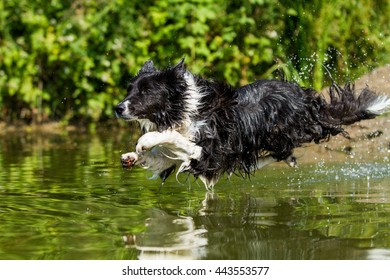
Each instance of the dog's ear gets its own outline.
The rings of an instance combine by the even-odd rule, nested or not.
[[[184,62],[185,58],[183,57],[176,65],[171,68],[177,73],[184,74],[186,71],[185,63]]]
[[[152,60],[147,60],[141,68],[139,72],[140,73],[146,73],[155,72],[156,70],[154,66],[154,64]]]

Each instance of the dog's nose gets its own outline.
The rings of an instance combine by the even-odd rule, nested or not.
[[[117,106],[115,106],[114,110],[115,108],[115,113],[117,117],[121,116],[125,110],[125,107],[123,103],[118,104]]]

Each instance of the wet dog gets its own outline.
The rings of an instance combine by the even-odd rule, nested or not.
[[[156,69],[152,61],[147,61],[131,81],[127,91],[127,96],[115,108],[116,116],[128,120],[138,121],[144,134],[139,139],[134,152],[123,154],[121,159],[123,166],[129,167],[139,165],[150,170],[164,180],[177,168],[177,173],[188,172],[201,180],[210,190],[224,173],[249,175],[259,168],[276,161],[284,161],[293,167],[296,162],[293,152],[294,148],[310,142],[319,143],[333,135],[342,134],[347,135],[342,127],[365,119],[371,119],[390,109],[390,98],[377,95],[366,87],[360,93],[356,93],[353,85],[347,83],[344,87],[334,84],[329,89],[330,101],[312,89],[302,88],[294,83],[276,80],[260,80],[239,88],[234,88],[226,84],[203,78],[188,71],[183,59],[177,65],[162,70]]]

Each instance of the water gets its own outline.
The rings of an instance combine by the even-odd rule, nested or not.
[[[202,184],[190,177],[186,183],[180,184],[172,176],[160,190],[160,181],[147,179],[151,175],[141,169],[125,170],[121,168],[119,160],[120,154],[134,148],[136,136],[131,141],[129,131],[111,131],[107,129],[99,133],[70,132],[56,133],[11,133],[1,136],[0,165],[0,259],[217,259],[390,259],[390,170],[387,151],[375,157],[375,162],[357,160],[346,157],[345,161],[334,163],[328,160],[320,160],[312,164],[303,164],[298,168],[290,168],[283,164],[275,164],[257,172],[249,181],[239,177],[224,178],[217,185],[214,193],[207,193]],[[186,182],[186,176],[180,176],[179,181]]]

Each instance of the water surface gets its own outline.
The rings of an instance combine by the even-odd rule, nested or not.
[[[301,165],[297,168],[290,168],[283,164],[274,164],[259,171],[247,181],[239,177],[225,178],[218,183],[214,193],[208,193],[201,183],[191,177],[181,176],[178,183],[173,175],[160,190],[160,181],[148,179],[151,175],[142,169],[125,170],[120,167],[119,155],[134,148],[136,135],[131,139],[130,131],[111,131],[107,129],[99,133],[70,132],[58,133],[12,133],[0,137],[0,259],[224,259],[390,259],[390,169],[387,151],[375,157],[375,161],[351,159],[346,156],[345,161],[335,163],[319,159],[317,163]]]

